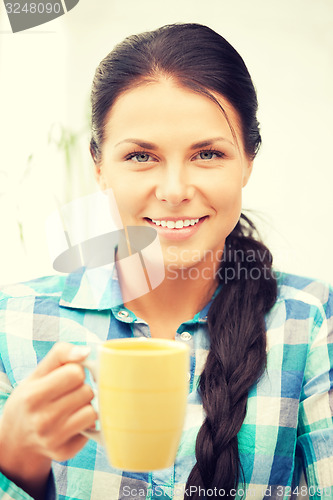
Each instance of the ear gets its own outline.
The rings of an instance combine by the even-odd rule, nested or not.
[[[106,187],[106,182],[103,175],[102,162],[97,162],[94,152],[91,146],[90,147],[90,153],[92,157],[94,164],[94,175],[97,182],[101,189],[102,190],[106,190],[107,186]]]
[[[96,164],[95,162],[94,167],[94,175],[97,182],[101,189],[102,190],[106,190],[107,188],[107,184],[104,177],[103,173],[103,169],[101,164]]]
[[[242,186],[245,187],[247,184],[252,172],[253,164],[253,160],[247,160],[244,162],[243,169],[243,182]]]

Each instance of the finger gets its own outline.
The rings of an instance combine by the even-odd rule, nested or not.
[[[87,443],[88,439],[84,436],[80,434],[77,434],[68,441],[63,445],[55,450],[49,451],[45,453],[53,460],[60,461],[64,461],[69,459],[75,456],[83,447]]]
[[[85,377],[84,368],[80,365],[76,363],[69,363],[60,367],[59,367],[43,377],[35,381],[30,397],[32,407],[37,406],[42,402],[46,403],[57,400],[67,394],[72,392],[80,387],[84,384]]]
[[[71,415],[67,420],[64,427],[64,436],[67,441],[77,434],[94,426],[98,416],[91,404],[87,404]]]
[[[75,436],[79,434],[83,431],[94,426],[97,416],[96,412],[89,403],[78,410],[71,415],[59,419],[53,427],[49,426],[48,431],[40,434],[42,444],[45,449],[50,451],[54,450],[55,451],[62,447]]]
[[[54,425],[61,420],[66,420],[74,413],[86,405],[89,405],[95,396],[92,389],[89,385],[85,384],[78,389],[51,403],[50,410],[54,416],[54,422],[50,422],[50,426]]]
[[[31,376],[31,378],[39,378],[49,373],[63,365],[70,362],[77,362],[81,361],[87,357],[90,352],[90,348],[87,346],[76,346],[68,343],[58,342],[52,348],[45,357],[39,364]]]

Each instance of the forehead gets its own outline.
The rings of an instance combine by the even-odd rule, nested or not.
[[[157,82],[143,82],[139,85],[124,92],[119,96],[108,113],[105,125],[105,139],[113,141],[121,140],[125,137],[137,137],[137,133],[150,136],[159,135],[165,137],[173,136],[193,139],[193,136],[204,135],[213,137],[217,134],[222,132],[226,138],[235,142],[235,138],[240,146],[242,142],[240,117],[233,107],[222,95],[215,93],[210,93],[218,102],[218,104],[205,95],[179,85],[172,80],[165,79]]]

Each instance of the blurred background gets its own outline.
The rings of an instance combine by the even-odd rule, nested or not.
[[[333,179],[332,143],[333,131],[333,2],[328,0],[169,0],[164,2],[148,0],[80,0],[79,4],[67,14],[39,27],[13,34],[2,1],[0,8],[0,285],[54,273],[49,257],[45,234],[45,220],[52,211],[70,200],[97,190],[93,176],[93,167],[88,150],[89,140],[89,92],[95,69],[102,58],[127,35],[175,22],[197,22],[206,24],[220,33],[236,48],[245,60],[258,92],[259,107],[263,144],[255,163],[253,175],[244,192],[243,207],[254,212],[252,216],[273,253],[277,269],[322,279],[333,283],[332,249]]]

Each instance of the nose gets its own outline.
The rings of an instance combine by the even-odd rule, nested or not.
[[[167,202],[171,206],[176,207],[184,202],[188,202],[193,198],[195,190],[187,171],[183,166],[177,166],[174,164],[165,167],[163,174],[160,178],[157,186],[156,187],[156,196],[159,201]]]

